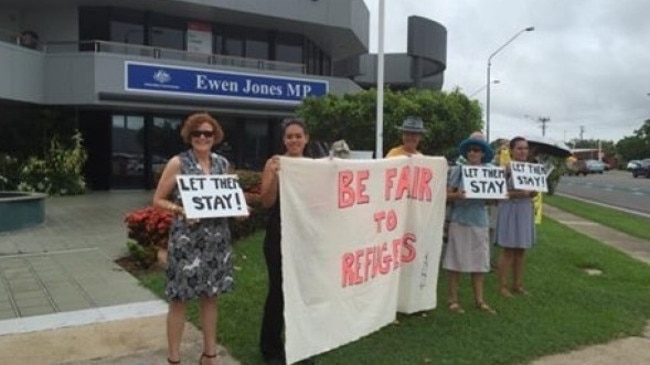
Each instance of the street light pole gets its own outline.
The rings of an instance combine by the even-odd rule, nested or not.
[[[476,95],[483,90],[487,88],[487,84],[480,87],[480,88],[476,90],[467,97],[470,98],[471,98]],[[499,84],[500,82],[500,80],[494,80],[493,79],[492,84]]]
[[[502,45],[488,57],[487,66],[487,79],[486,112],[486,139],[489,144],[490,138],[490,84],[491,62],[493,57],[523,33],[533,31],[536,29],[532,26],[523,29],[518,32]]]

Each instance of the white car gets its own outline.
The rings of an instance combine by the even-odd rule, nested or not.
[[[639,160],[630,160],[625,168],[629,171],[633,170],[634,169],[639,166],[641,161]]]

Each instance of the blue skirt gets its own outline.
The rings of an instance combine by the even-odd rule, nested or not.
[[[531,248],[536,240],[534,218],[534,208],[532,198],[522,198],[520,199],[513,199],[501,201],[498,206],[497,220],[496,225],[496,243],[499,247],[527,249]]]

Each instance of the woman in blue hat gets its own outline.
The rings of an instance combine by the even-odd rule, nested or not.
[[[476,306],[479,310],[492,314],[497,314],[484,300],[483,280],[484,273],[490,272],[489,223],[487,201],[483,199],[465,199],[465,192],[463,188],[462,166],[456,166],[451,172],[448,183],[447,201],[452,203],[448,237],[448,242],[442,264],[444,269],[448,271],[449,284],[448,289],[448,301],[450,310],[457,313],[465,313],[458,301],[458,281],[461,273],[471,273],[473,292]],[[459,144],[460,153],[466,160],[465,165],[487,165],[492,161],[493,151],[483,138],[474,135]]]

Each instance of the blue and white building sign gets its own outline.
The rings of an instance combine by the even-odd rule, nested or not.
[[[221,71],[126,61],[125,66],[125,90],[130,91],[167,94],[190,95],[216,98],[286,103],[293,104],[300,103],[302,99],[308,96],[323,96],[328,93],[329,85],[328,81],[320,80],[311,80],[280,76],[275,76],[227,71]]]

